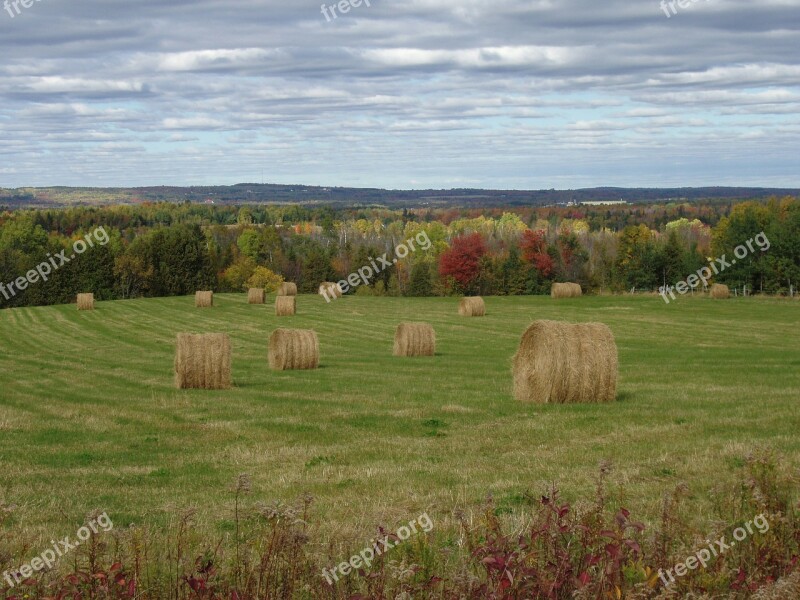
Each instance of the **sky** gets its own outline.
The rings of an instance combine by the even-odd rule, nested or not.
[[[656,0],[350,0],[338,3],[315,0],[14,0],[0,2],[0,187],[194,185],[222,185],[247,182],[412,189],[429,188],[560,189],[600,186],[657,187],[716,185],[800,188],[800,0],[681,0],[671,7]]]

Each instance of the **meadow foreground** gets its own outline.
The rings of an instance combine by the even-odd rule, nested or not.
[[[564,501],[580,505],[592,499],[600,464],[610,463],[609,497],[651,527],[660,517],[663,497],[684,481],[688,486],[687,517],[698,530],[716,528],[714,511],[754,450],[774,449],[791,468],[800,464],[797,401],[800,384],[800,345],[797,302],[751,298],[721,302],[689,297],[667,306],[657,297],[588,297],[558,301],[543,297],[487,297],[485,318],[459,318],[456,299],[346,297],[327,304],[319,296],[299,296],[297,317],[277,319],[270,303],[253,307],[244,295],[218,295],[213,309],[197,310],[189,297],[97,303],[95,312],[77,312],[74,305],[0,310],[0,449],[4,506],[15,506],[5,526],[15,540],[24,540],[30,554],[49,540],[75,531],[93,508],[105,511],[119,531],[132,524],[155,529],[171,525],[178,510],[196,507],[194,531],[213,540],[234,531],[232,485],[243,472],[249,474],[247,502],[280,500],[290,502],[307,492],[315,499],[309,522],[314,552],[344,558],[373,538],[378,524],[392,529],[425,512],[433,520],[432,538],[452,541],[458,526],[452,510],[478,511],[487,495],[494,497],[495,513],[511,526],[525,522],[526,491],[535,497],[556,484]],[[567,405],[522,404],[513,399],[510,368],[521,334],[533,319],[604,322],[613,330],[619,350],[620,377],[617,402],[609,404]],[[226,332],[232,337],[234,389],[222,391],[178,391],[173,386],[175,339],[178,332]],[[315,329],[320,337],[322,367],[314,371],[269,371],[266,358],[268,334],[278,326]],[[426,321],[437,329],[437,352],[434,358],[393,358],[393,328],[402,321]]]

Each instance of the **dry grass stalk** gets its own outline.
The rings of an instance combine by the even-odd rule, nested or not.
[[[800,571],[795,570],[794,572],[766,585],[757,591],[751,596],[752,600],[784,600],[800,598]]]
[[[275,306],[276,316],[280,317],[289,316],[294,316],[296,313],[296,296],[277,296]]]
[[[394,356],[410,357],[425,356],[435,356],[436,336],[434,328],[430,324],[424,323],[401,323],[396,330],[394,345]]]
[[[540,320],[532,323],[522,336],[518,351],[513,360],[514,395],[517,400],[524,402],[547,403],[589,403],[612,402],[616,397],[618,370],[618,355],[613,333],[604,323],[573,324],[553,321]]]
[[[460,300],[459,305],[459,316],[476,317],[480,317],[485,316],[485,301],[480,297],[465,297]]]
[[[269,342],[268,360],[270,368],[274,370],[300,370],[315,369],[319,367],[320,355],[319,341],[316,332],[312,330],[278,328],[271,334]]]
[[[229,336],[225,334],[194,334],[182,333],[177,335],[177,344],[175,360],[175,385],[180,389],[227,389],[231,387],[231,345]]]

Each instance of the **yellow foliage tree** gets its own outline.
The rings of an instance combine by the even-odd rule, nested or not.
[[[265,267],[261,266],[257,266],[245,284],[245,288],[263,288],[269,293],[276,291],[280,285],[284,282],[284,278]]]
[[[234,290],[247,289],[246,282],[252,275],[256,267],[255,261],[247,256],[241,256],[223,273],[222,278],[225,285],[230,289]]]

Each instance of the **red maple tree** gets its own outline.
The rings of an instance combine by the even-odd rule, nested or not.
[[[486,255],[487,249],[484,241],[479,232],[454,238],[450,248],[440,256],[439,272],[442,277],[451,277],[462,286],[466,287],[476,279],[479,274],[480,267],[479,263],[482,256]]]
[[[555,268],[555,264],[552,258],[547,252],[547,244],[544,231],[536,231],[526,230],[523,235],[520,245],[522,251],[523,259],[532,264],[541,275],[545,278],[550,276]]]

